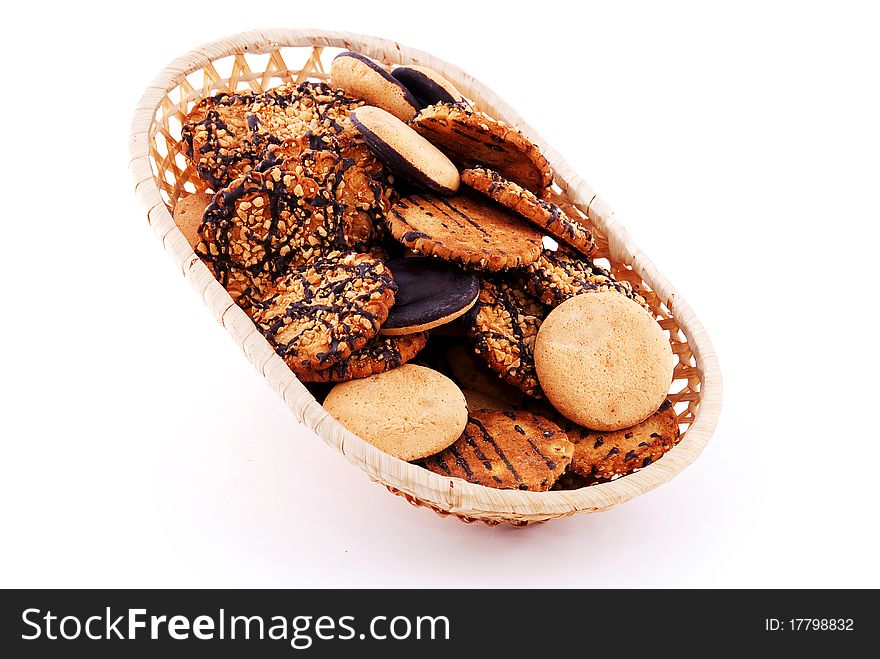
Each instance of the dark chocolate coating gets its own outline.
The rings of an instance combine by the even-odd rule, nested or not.
[[[479,294],[479,282],[476,276],[466,273],[451,263],[427,257],[414,257],[396,260],[387,264],[398,287],[395,301],[383,326],[389,328],[413,327],[433,322],[449,316],[471,304]]]
[[[455,103],[461,101],[461,98],[456,98],[442,86],[431,78],[420,71],[404,66],[393,70],[391,75],[406,87],[420,103],[419,109],[441,102]]]
[[[358,119],[356,112],[352,112],[350,118],[355,127],[361,132],[367,145],[377,158],[396,174],[422,189],[426,189],[438,195],[453,195],[455,191],[447,188],[427,176],[402,155],[385,142],[375,133]]]

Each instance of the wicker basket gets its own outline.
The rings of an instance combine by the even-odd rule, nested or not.
[[[705,331],[683,299],[639,249],[599,197],[570,168],[509,106],[482,84],[458,68],[428,54],[385,40],[356,34],[314,30],[277,30],[249,31],[209,43],[171,62],[146,90],[135,112],[130,139],[130,163],[137,193],[147,209],[147,219],[164,246],[217,319],[299,419],[374,479],[411,503],[470,522],[526,524],[579,513],[603,511],[639,495],[671,479],[697,457],[710,438],[721,410],[721,378],[718,363]],[[454,82],[483,111],[518,127],[540,146],[553,167],[559,201],[569,212],[588,217],[598,233],[598,257],[607,258],[615,275],[640,287],[655,311],[660,324],[667,332],[677,361],[670,393],[683,433],[680,443],[660,460],[631,475],[591,487],[538,493],[493,489],[442,476],[387,455],[345,429],[324,411],[199,259],[172,220],[172,209],[181,196],[205,187],[183,155],[180,134],[182,119],[197,101],[220,90],[252,89],[259,92],[284,82],[326,78],[329,63],[337,48],[355,49],[387,64],[416,63],[435,69]]]

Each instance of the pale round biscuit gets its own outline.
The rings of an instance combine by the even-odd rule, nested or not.
[[[340,383],[328,395],[323,405],[327,412],[349,430],[386,453],[407,461],[424,458],[443,450],[459,439],[469,419],[464,395],[451,379],[432,369],[407,363],[398,368],[362,379]]]
[[[194,249],[200,240],[198,230],[207,206],[211,203],[212,195],[202,192],[190,194],[178,200],[174,208],[173,215],[174,222],[184,235]]]
[[[415,65],[406,65],[395,68],[391,73],[392,77],[400,81],[413,95],[420,103],[424,107],[440,102],[456,103],[467,102],[465,98],[453,83],[437,72],[426,67]]]
[[[402,83],[393,77],[378,63],[360,53],[345,51],[335,57],[331,66],[331,79],[334,85],[342,89],[352,97],[364,99],[367,103],[384,109],[403,121],[408,121],[420,110],[421,104]]]
[[[588,428],[603,431],[617,430],[638,424],[654,413],[665,399],[673,376],[673,355],[666,335],[651,315],[635,302],[614,291],[586,293],[572,297],[550,312],[540,327],[535,344],[534,358],[538,379],[548,400],[565,417]]]
[[[437,194],[452,195],[459,189],[460,179],[458,170],[448,157],[409,126],[387,111],[377,107],[364,106],[352,112],[350,116],[353,124],[361,133],[372,152],[392,171],[400,176]]]

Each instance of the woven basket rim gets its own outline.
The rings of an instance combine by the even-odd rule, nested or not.
[[[566,516],[578,512],[604,510],[638,496],[670,480],[696,459],[711,437],[721,412],[722,380],[718,360],[705,329],[687,304],[616,220],[613,213],[578,175],[516,112],[487,87],[457,67],[427,53],[389,40],[354,33],[315,29],[264,29],[239,33],[207,43],[173,60],[149,84],[135,110],[129,143],[130,163],[136,193],[147,210],[148,220],[217,317],[302,423],[336,448],[372,478],[441,511],[487,519],[528,520]],[[387,455],[358,437],[329,416],[281,360],[241,310],[188,246],[180,249],[181,234],[161,196],[149,163],[150,129],[162,99],[189,75],[218,59],[240,53],[265,53],[281,47],[309,47],[336,47],[357,50],[375,58],[396,63],[417,63],[433,68],[452,80],[468,96],[494,108],[497,117],[519,128],[540,147],[552,165],[558,184],[580,210],[588,214],[606,235],[613,258],[631,265],[666,304],[686,337],[701,375],[700,403],[695,418],[679,444],[658,461],[624,478],[580,489],[539,492],[494,489],[443,476]]]

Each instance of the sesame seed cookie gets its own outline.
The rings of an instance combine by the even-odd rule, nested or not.
[[[504,177],[539,195],[552,182],[552,173],[548,162],[536,145],[520,132],[506,124],[474,110],[465,104],[438,103],[422,110],[410,122],[414,129],[464,167],[484,166],[496,170]]]
[[[534,346],[534,366],[543,391],[556,410],[571,421],[588,428],[603,431],[619,430],[640,423],[657,410],[667,395],[673,377],[673,355],[668,338],[654,318],[635,302],[613,291],[579,294],[564,302],[549,313],[540,326]]]
[[[247,112],[256,97],[252,92],[245,91],[237,93],[220,93],[202,100],[195,105],[188,115],[182,127],[181,134],[186,154],[194,165],[200,177],[214,190],[218,190],[254,168],[261,159],[261,150],[254,142],[248,127]]]
[[[447,79],[437,72],[426,67],[415,65],[398,66],[390,74],[405,86],[419,102],[422,108],[439,102],[458,103],[467,101],[459,90]]]
[[[309,372],[299,371],[298,378],[304,382],[337,382],[363,378],[397,368],[415,357],[418,352],[426,345],[427,334],[420,332],[403,336],[385,337],[376,337],[359,350],[355,351],[348,357],[323,370]]]
[[[461,437],[447,449],[427,459],[424,464],[427,469],[441,475],[464,479],[470,482],[494,488],[534,491],[547,491],[563,473],[571,462],[574,449],[565,432],[549,420],[529,413],[486,409],[469,413],[467,425]]]
[[[484,359],[491,369],[499,373],[502,379],[529,395],[538,398],[543,397],[534,361],[534,351],[535,341],[548,309],[525,292],[506,282],[493,282],[484,280],[481,284],[481,290],[477,302],[468,314],[469,334],[473,340],[476,352]]]
[[[419,254],[438,257],[482,270],[495,271],[526,266],[537,259],[542,249],[542,235],[530,225],[502,208],[482,199],[459,196],[447,198],[428,195],[413,195],[399,200],[387,215],[387,221],[393,237]]]
[[[457,168],[442,152],[389,112],[372,106],[365,106],[352,112],[351,121],[363,136],[364,140],[373,153],[395,173],[416,185],[438,194],[452,195],[458,190],[460,179]]]
[[[515,183],[504,178],[496,171],[483,168],[473,168],[462,171],[461,178],[463,182],[538,226],[555,238],[563,241],[583,254],[588,255],[595,249],[595,241],[589,228],[581,222],[570,218],[560,207],[536,196],[531,192]]]
[[[394,301],[395,286],[390,272],[384,264],[365,254],[337,252],[312,260],[307,264],[292,268],[287,275],[274,283],[274,292],[252,310],[252,318],[260,330],[295,373],[306,373],[327,368],[364,347],[377,333]]]
[[[674,446],[679,437],[678,420],[671,402],[667,398],[654,414],[635,426],[611,432],[599,432],[571,423],[561,425],[575,446],[571,470],[579,475],[598,480],[605,480],[630,473],[647,466],[661,457]]]
[[[561,246],[556,251],[545,249],[536,261],[526,268],[522,277],[526,290],[550,307],[555,307],[571,297],[585,292],[613,290],[636,302],[653,314],[646,300],[627,281],[619,281],[607,270],[597,265],[588,258],[574,254]]]
[[[205,210],[211,204],[212,194],[201,192],[187,195],[178,200],[174,207],[173,214],[174,222],[184,235],[194,249],[200,240],[199,230]]]
[[[384,109],[402,121],[409,121],[422,106],[403,84],[388,73],[383,66],[362,54],[346,50],[335,57],[331,66],[331,78],[333,83],[354,97],[364,99],[368,104]]]
[[[425,257],[411,257],[395,260],[387,264],[398,287],[395,303],[379,333],[387,335],[403,335],[435,328],[451,322],[466,313],[476,301],[479,291],[479,280],[473,275],[464,273],[453,264]]]
[[[453,382],[437,371],[421,366],[405,364],[398,368],[364,378],[338,384],[325,399],[323,405],[326,411],[349,430],[388,454],[407,461],[423,458],[436,453],[449,446],[459,438],[467,423],[467,409],[464,395]]]

